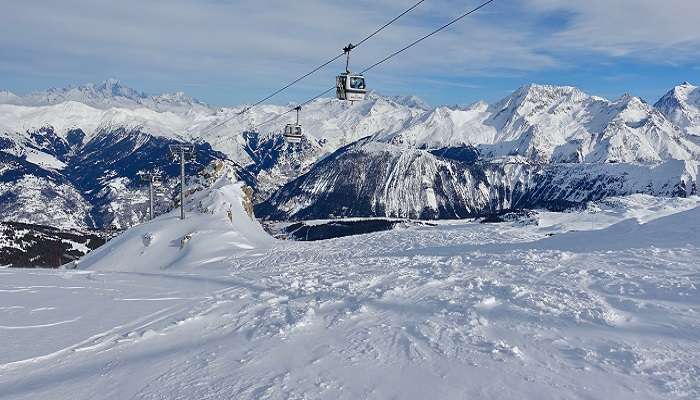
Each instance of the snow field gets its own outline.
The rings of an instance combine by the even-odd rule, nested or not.
[[[168,216],[140,226],[107,245],[108,255],[92,253],[77,271],[0,270],[0,341],[11,344],[0,351],[0,398],[249,399],[357,398],[622,399],[692,399],[700,396],[700,303],[699,240],[694,233],[700,218],[697,198],[664,200],[639,195],[597,203],[582,213],[539,213],[539,225],[505,224],[446,221],[435,227],[416,227],[317,242],[248,241],[246,247],[233,244],[222,230],[254,229],[251,221],[238,225],[223,217],[222,203],[235,204],[235,187],[223,182],[215,192],[203,192],[196,202],[208,213],[194,213],[183,223]],[[208,230],[203,241],[172,242],[187,232]],[[141,229],[152,233],[152,242],[145,245]]]

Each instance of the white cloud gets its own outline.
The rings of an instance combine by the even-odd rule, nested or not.
[[[697,59],[700,42],[700,24],[697,19],[700,14],[700,1],[692,0],[668,0],[664,1],[650,0],[593,0],[581,1],[559,0],[529,0],[536,13],[559,11],[567,12],[572,17],[567,27],[553,35],[551,39],[545,41],[546,45],[556,49],[579,49],[606,54],[615,57],[632,57],[659,62],[666,59],[674,60]]]
[[[186,82],[189,87],[216,86],[231,94],[233,102],[277,87],[338,53],[347,42],[359,40],[414,2],[403,0],[361,0],[350,3],[338,0],[304,0],[297,1],[267,0],[247,1],[225,0],[134,0],[108,1],[82,0],[46,0],[24,1],[0,0],[1,52],[5,55],[0,71],[59,76],[114,76],[164,82]],[[507,76],[519,71],[535,71],[565,66],[574,61],[570,55],[562,56],[561,52],[597,52],[605,55],[671,59],[694,56],[700,39],[700,25],[695,20],[700,13],[700,1],[604,0],[575,1],[565,0],[498,0],[487,8],[401,55],[372,73],[450,77]],[[381,58],[477,4],[480,0],[430,0],[353,53],[352,67],[357,70]],[[301,90],[315,91],[333,83],[333,75],[345,66],[340,60],[305,83]],[[547,15],[558,12],[571,16],[567,25],[553,29],[542,25]]]
[[[126,0],[111,2],[87,0],[44,0],[3,5],[0,23],[5,33],[0,36],[0,46],[5,49],[19,49],[28,54],[27,59],[16,61],[46,64],[47,60],[55,61],[53,68],[71,68],[89,63],[120,69],[138,68],[166,73],[213,73],[220,76],[243,74],[267,79],[276,75],[300,72],[339,52],[347,42],[359,40],[405,8],[407,2],[394,0],[354,2],[351,8],[347,2],[316,0],[294,1],[196,1],[192,0],[156,1]],[[484,68],[542,67],[554,61],[534,52],[520,34],[485,24],[476,15],[401,56],[401,62],[392,61],[392,68],[415,71],[420,69],[443,68],[447,61],[455,71],[472,71]],[[426,3],[356,51],[353,60],[356,66],[367,65],[463,11],[465,4],[441,1]]]

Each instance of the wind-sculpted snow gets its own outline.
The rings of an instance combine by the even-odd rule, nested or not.
[[[266,248],[274,241],[262,228],[246,208],[246,203],[250,204],[251,200],[243,188],[246,183],[239,181],[238,168],[234,163],[220,161],[209,165],[188,190],[185,206],[187,215],[186,220],[180,221],[179,209],[172,211],[153,220],[130,229],[113,239],[106,245],[96,250],[80,261],[79,268],[102,270],[129,270],[141,272],[174,268],[189,268],[195,265],[205,265],[207,257],[220,258],[228,258],[237,251]],[[123,259],[124,254],[133,254],[129,259]]]
[[[257,215],[272,219],[319,219],[337,217],[392,217],[434,219],[461,218],[496,213],[508,210],[533,208],[562,209],[607,197],[638,193],[644,193],[662,196],[687,196],[697,194],[698,169],[697,162],[675,160],[657,164],[536,164],[524,162],[483,162],[467,163],[439,157],[432,153],[420,150],[409,150],[367,139],[347,147],[320,162],[306,174],[284,186],[256,209]],[[443,148],[442,153],[450,153]]]
[[[534,214],[535,224],[488,224],[454,221],[316,242],[267,241],[248,249],[231,244],[241,225],[229,222],[226,213],[193,216],[184,222],[168,217],[138,227],[103,247],[111,252],[100,260],[91,255],[96,270],[52,271],[2,270],[0,282],[0,396],[10,399],[208,399],[460,399],[582,399],[657,400],[694,399],[700,397],[700,279],[696,261],[700,255],[698,198],[664,199],[638,195],[595,203],[582,212]],[[196,231],[181,249],[181,237]],[[197,200],[213,199],[207,194]]]

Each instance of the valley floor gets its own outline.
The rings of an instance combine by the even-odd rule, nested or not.
[[[5,399],[630,399],[700,399],[700,220],[700,199],[659,200],[643,196],[608,201],[581,213],[540,213],[538,226],[518,223],[488,224],[454,221],[316,242],[274,242],[267,248],[244,250],[178,268],[123,272],[72,270],[0,270],[0,398]]]

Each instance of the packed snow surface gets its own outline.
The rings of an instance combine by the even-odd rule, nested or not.
[[[444,221],[433,227],[415,227],[317,242],[284,242],[265,237],[255,222],[244,216],[239,188],[223,181],[215,191],[200,194],[184,223],[171,214],[132,229],[88,257],[77,270],[0,270],[0,399],[440,399],[700,399],[700,237],[700,199],[662,199],[639,195],[605,200],[576,213],[540,213],[526,221],[492,224],[469,221]]]

